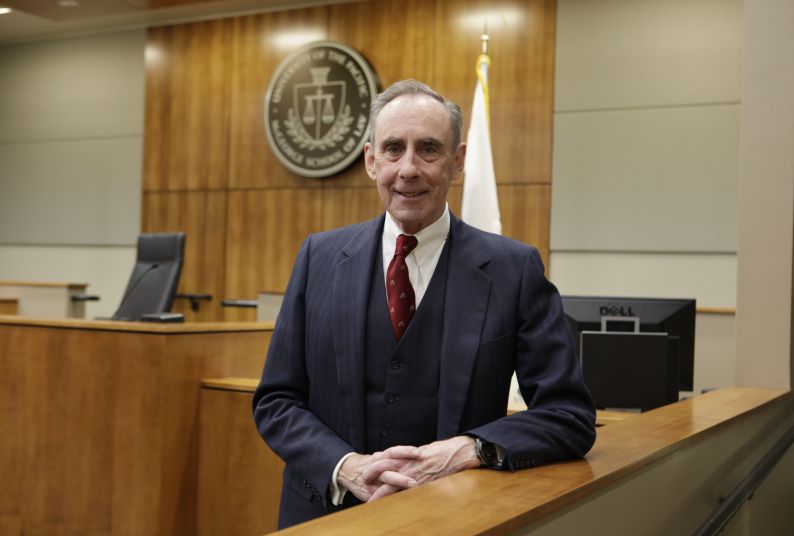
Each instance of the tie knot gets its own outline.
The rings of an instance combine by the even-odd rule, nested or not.
[[[410,254],[417,245],[418,241],[416,237],[410,235],[400,234],[397,238],[396,244],[395,255],[400,255],[405,257]]]

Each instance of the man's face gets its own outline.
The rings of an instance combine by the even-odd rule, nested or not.
[[[405,95],[390,101],[377,116],[374,144],[365,144],[365,161],[368,174],[376,182],[379,195],[384,206],[405,233],[414,234],[437,220],[443,213],[450,184],[462,171],[465,154],[465,144],[452,148],[453,136],[448,113],[444,105],[431,97],[423,95]]]

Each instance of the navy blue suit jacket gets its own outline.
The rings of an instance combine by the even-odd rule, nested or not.
[[[505,468],[512,470],[585,455],[595,439],[593,403],[585,387],[558,291],[545,277],[542,262],[536,250],[520,242],[477,230],[452,217],[449,238],[449,263],[443,322],[438,331],[442,341],[437,439],[468,433],[502,446],[506,451]],[[349,451],[365,452],[365,330],[370,286],[375,256],[379,254],[384,215],[371,221],[310,236],[301,247],[269,347],[262,378],[253,398],[254,418],[261,436],[286,463],[279,526],[294,524],[335,510],[328,500],[327,491],[335,464]],[[506,417],[509,386],[514,370],[529,409]]]

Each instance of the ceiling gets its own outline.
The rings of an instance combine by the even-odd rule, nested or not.
[[[278,10],[322,4],[337,3],[331,0],[126,0],[0,0],[0,6],[14,9],[11,13],[0,15],[0,45],[5,44],[49,39],[75,35],[128,29],[267,11]]]

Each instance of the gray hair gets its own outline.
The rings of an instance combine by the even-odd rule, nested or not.
[[[460,107],[455,103],[445,98],[424,83],[411,79],[396,82],[377,95],[372,104],[370,115],[370,129],[369,142],[374,145],[375,139],[376,122],[379,114],[388,103],[397,98],[406,95],[426,95],[443,104],[448,113],[453,136],[453,152],[460,145],[461,139],[463,116]]]

